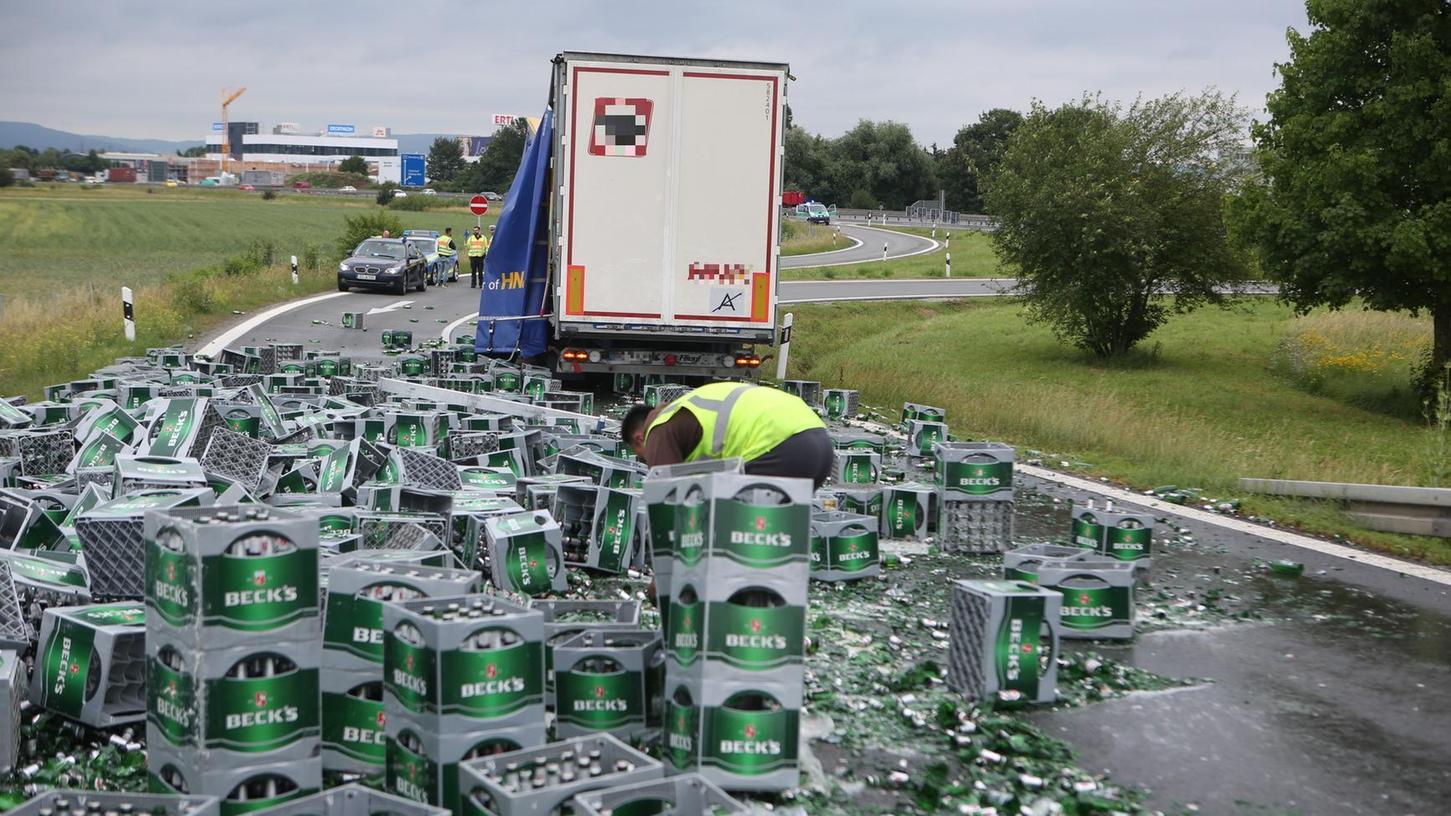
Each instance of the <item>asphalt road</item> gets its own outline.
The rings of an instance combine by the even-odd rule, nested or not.
[[[1196,521],[1178,521],[1186,537],[1158,525],[1151,586],[1140,588],[1138,600],[1165,615],[1140,622],[1153,630],[1125,644],[1080,641],[1066,648],[1090,650],[1162,675],[1197,681],[1189,686],[1037,715],[1038,725],[1073,744],[1085,769],[1110,771],[1115,780],[1149,789],[1152,804],[1174,814],[1190,803],[1206,814],[1427,816],[1444,812],[1451,796],[1451,587]],[[1069,522],[1067,500],[1047,507],[1020,499],[1016,544],[1064,540]],[[1084,491],[1025,477],[1021,484],[1060,499],[1103,499]],[[1305,564],[1302,577],[1276,575],[1264,563],[1280,558]]]
[[[829,252],[780,257],[779,266],[784,269],[809,268],[850,265],[882,260],[884,243],[888,259],[896,258],[929,252],[937,249],[940,243],[929,238],[894,231],[855,225],[839,224],[835,225],[843,236],[856,239],[861,244]]]

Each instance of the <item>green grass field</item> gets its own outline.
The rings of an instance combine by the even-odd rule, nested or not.
[[[1119,361],[1103,362],[1058,344],[1044,327],[1024,324],[1017,302],[839,304],[796,307],[791,375],[861,389],[864,402],[895,415],[904,400],[944,406],[953,433],[964,438],[991,438],[1051,454],[1051,461],[1087,462],[1086,475],[1107,477],[1142,488],[1165,484],[1200,487],[1216,495],[1240,495],[1235,481],[1242,476],[1399,484],[1447,485],[1448,448],[1442,435],[1404,413],[1367,409],[1339,396],[1315,393],[1271,371],[1280,341],[1302,329],[1288,307],[1258,299],[1228,312],[1210,309],[1171,321],[1148,340],[1143,350]],[[1374,548],[1451,565],[1451,541],[1365,532],[1330,505],[1246,496],[1245,510],[1324,533],[1341,534]],[[1393,378],[1364,386],[1385,391],[1408,387],[1409,368]],[[1395,405],[1367,394],[1363,405]],[[1324,312],[1308,318],[1324,322]]]
[[[952,277],[1012,277],[1013,271],[999,262],[988,235],[964,231],[953,235],[949,249],[942,247],[933,252],[902,259],[853,265],[782,270],[782,280],[887,279],[940,278],[945,276],[945,253],[952,252]],[[892,227],[894,231],[930,236],[930,229]],[[938,241],[942,241],[943,233],[939,230]]]
[[[848,246],[849,242],[837,236],[835,229],[830,226],[783,218],[781,222],[781,235],[780,250],[782,256],[789,256],[830,251],[837,248]]]
[[[190,188],[118,187],[89,188],[73,185],[46,185],[33,189],[10,188],[0,193],[0,292],[7,299],[43,299],[73,287],[139,287],[160,282],[166,275],[215,264],[261,241],[272,241],[280,255],[301,254],[308,245],[321,247],[328,259],[346,216],[378,208],[371,198],[353,199],[283,192],[274,201],[262,201],[260,192]],[[407,228],[454,229],[457,236],[476,221],[462,206],[426,212],[394,212]],[[485,217],[486,225],[497,219],[496,211]]]

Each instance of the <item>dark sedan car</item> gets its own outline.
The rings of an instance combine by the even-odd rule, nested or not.
[[[397,294],[404,294],[411,288],[424,291],[427,261],[419,251],[400,238],[371,238],[361,243],[350,257],[340,263],[337,283],[339,291],[348,291],[350,287],[383,288]]]

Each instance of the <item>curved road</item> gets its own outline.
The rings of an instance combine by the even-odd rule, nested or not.
[[[810,268],[851,265],[882,260],[883,248],[885,243],[888,260],[936,251],[941,246],[940,242],[924,237],[885,229],[844,224],[837,224],[841,234],[859,242],[854,246],[827,252],[781,257],[779,263],[780,268],[787,269]]]

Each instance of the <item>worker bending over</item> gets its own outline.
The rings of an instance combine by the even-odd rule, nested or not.
[[[810,479],[818,489],[829,477],[835,456],[827,429],[818,414],[798,397],[773,388],[733,382],[722,382],[704,385],[661,407],[635,406],[624,417],[621,433],[636,455],[652,467],[706,459],[741,458],[747,474]]]

